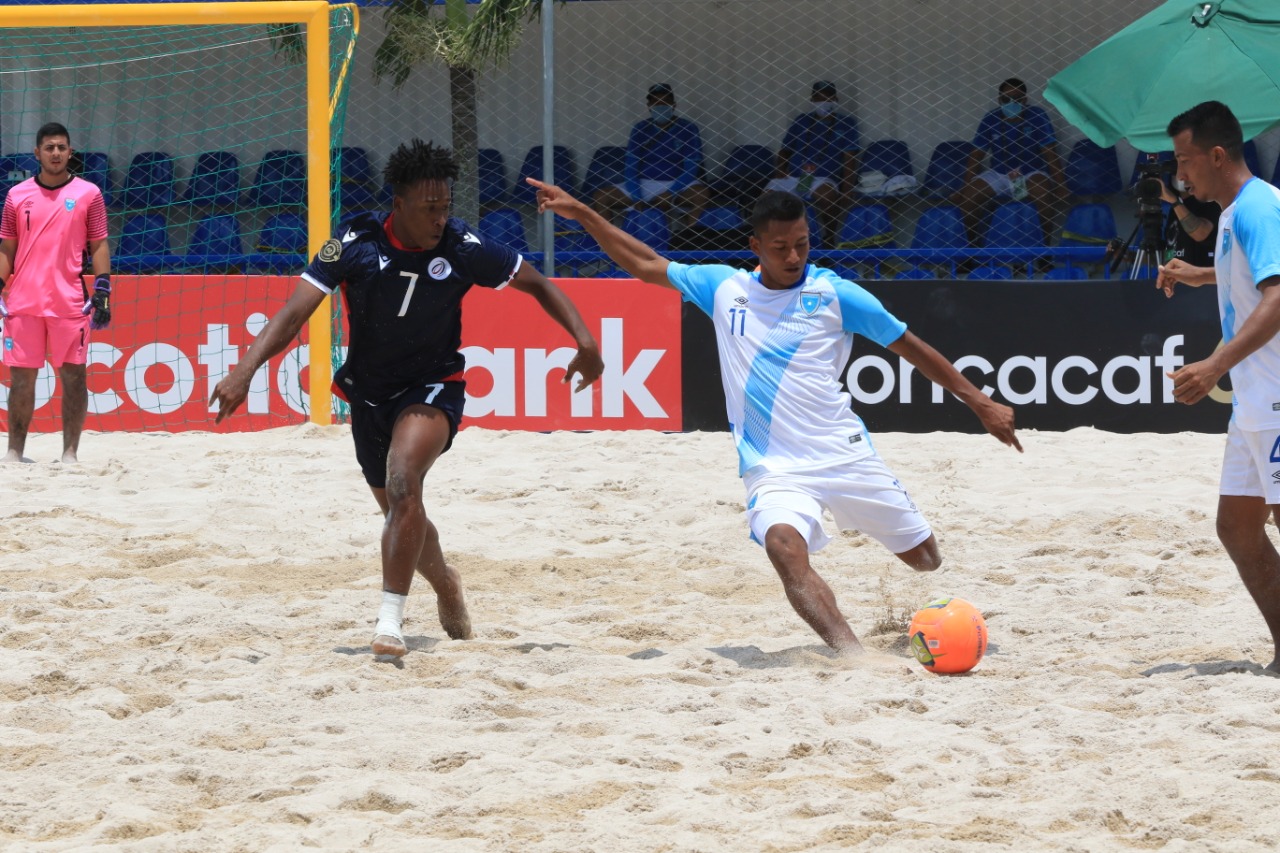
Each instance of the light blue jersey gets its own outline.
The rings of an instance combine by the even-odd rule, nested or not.
[[[720,265],[687,265],[671,262],[666,277],[685,297],[711,317],[716,333],[728,417],[740,458],[740,473],[815,471],[873,454],[862,420],[852,411],[850,394],[842,389],[840,378],[851,353],[854,333],[887,347],[903,335],[907,326],[892,315],[868,291],[828,270],[809,265],[801,281],[787,290],[771,290],[761,283],[758,274]]]
[[[1221,214],[1218,226],[1219,233],[1214,262],[1224,343],[1230,341],[1262,300],[1257,285],[1266,279],[1280,274],[1280,190],[1256,177],[1245,184],[1232,202]],[[1242,429],[1256,431],[1280,427],[1280,337],[1273,338],[1230,370],[1233,389],[1233,415]]]

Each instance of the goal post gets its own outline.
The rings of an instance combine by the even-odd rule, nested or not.
[[[34,39],[16,31],[44,34],[46,51],[32,67],[12,69],[23,61],[6,54],[10,63],[4,76],[70,74],[75,78],[58,94],[71,101],[93,97],[82,90],[95,88],[93,42],[81,42],[60,56],[55,33],[70,33],[87,40],[85,33],[104,33],[101,43],[106,44],[114,33],[177,33],[181,27],[196,32],[239,26],[261,25],[252,38],[237,35],[241,44],[266,41],[269,33],[276,50],[280,39],[291,39],[305,67],[305,214],[307,255],[314,255],[333,230],[331,159],[339,142],[330,131],[336,115],[338,134],[358,26],[358,12],[354,4],[332,5],[324,0],[283,0],[279,2],[201,2],[74,4],[0,6],[0,35]],[[330,388],[334,301],[327,296],[322,308],[313,313],[307,328],[309,342],[307,408],[311,422],[328,425],[332,419]],[[164,43],[165,36],[155,35],[152,55],[179,54],[186,45]],[[193,105],[185,108],[192,117],[201,113],[199,73],[191,84]],[[105,108],[95,103],[81,108],[78,122],[91,123]],[[7,150],[31,151],[33,141],[28,130],[15,148],[12,134],[6,135]],[[132,54],[119,59],[106,49],[96,61],[101,66],[133,62]],[[340,14],[345,43],[331,44],[331,30]],[[198,145],[199,128],[173,130],[176,139],[184,133],[192,146]],[[260,100],[297,100],[293,90],[274,92]],[[139,133],[132,141],[133,147],[145,149],[152,140]],[[56,112],[44,106],[31,107],[28,114]],[[271,147],[269,138],[255,137],[258,147]],[[73,149],[81,149],[76,136],[79,129],[73,129]],[[174,123],[183,122],[181,109],[175,109]],[[179,370],[174,369],[175,384],[180,381]],[[93,429],[92,411],[86,427]],[[260,55],[269,48],[257,44]],[[163,105],[150,108],[163,113]],[[234,50],[235,39],[227,40]],[[54,97],[44,92],[46,101]]]

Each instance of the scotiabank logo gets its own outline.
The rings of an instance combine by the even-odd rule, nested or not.
[[[509,289],[498,292],[476,288],[464,302],[464,353],[467,358],[468,401],[464,425],[506,429],[681,429],[679,297],[672,291],[631,281],[559,281],[601,346],[607,369],[599,382],[577,394],[560,381],[577,348],[531,297]],[[88,356],[89,415],[85,427],[92,430],[215,430],[207,400],[214,386],[229,372],[296,286],[296,279],[283,277],[117,276],[111,329],[94,333]],[[309,412],[309,350],[304,337],[256,373],[245,405],[217,430],[253,430],[304,422]],[[56,371],[47,365],[38,374],[32,432],[59,430]],[[0,367],[0,411],[8,408],[8,372]]]
[[[463,337],[468,397],[465,425],[504,429],[648,429],[678,431],[682,428],[680,368],[681,362],[680,297],[675,291],[631,280],[585,279],[557,281],[577,307],[598,341],[606,369],[598,383],[574,394],[560,379],[577,350],[572,341],[529,296],[515,292],[474,288],[463,303]]]

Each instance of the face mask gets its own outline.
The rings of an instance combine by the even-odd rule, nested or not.
[[[837,104],[833,101],[820,101],[818,102],[812,102],[812,110],[817,116],[824,117],[830,115],[835,111]]]
[[[1001,104],[1000,108],[1004,116],[1008,118],[1015,118],[1021,114],[1023,107],[1022,103],[1017,101],[1012,101]]]
[[[668,105],[657,105],[650,107],[649,112],[652,119],[656,122],[662,124],[668,123],[674,118],[675,112],[675,107]]]
[[[1179,193],[1185,193],[1187,189],[1186,183],[1182,180],[1175,177],[1171,182],[1174,190]]]

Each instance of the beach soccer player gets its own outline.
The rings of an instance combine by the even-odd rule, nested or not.
[[[11,370],[8,447],[3,462],[29,461],[23,455],[34,408],[36,378],[46,359],[57,369],[62,395],[63,463],[77,463],[79,443],[88,407],[86,376],[90,329],[105,329],[110,321],[111,272],[107,214],[100,187],[69,172],[72,153],[69,133],[64,125],[52,121],[37,129],[35,154],[40,171],[9,189],[0,218],[0,321],[3,325],[1,359]],[[92,294],[86,289],[82,277],[86,246],[95,280]]]
[[[1242,126],[1228,106],[1208,100],[1175,117],[1168,126],[1177,165],[1177,176],[1196,199],[1221,206],[1212,267],[1195,266],[1174,258],[1161,267],[1155,284],[1171,297],[1178,282],[1193,286],[1217,284],[1223,344],[1207,358],[1171,372],[1174,399],[1190,406],[1205,398],[1229,372],[1232,386],[1232,409],[1221,473],[1216,525],[1218,536],[1265,621],[1273,641],[1273,658],[1266,669],[1280,673],[1280,556],[1267,531],[1268,518],[1280,522],[1280,350],[1280,190],[1252,174],[1244,158]]]
[[[825,581],[811,568],[809,555],[830,541],[820,519],[827,508],[841,529],[857,529],[875,538],[914,570],[931,572],[943,560],[931,527],[879,455],[839,381],[858,333],[894,352],[968,405],[993,437],[1020,450],[1012,409],[990,399],[859,285],[808,263],[810,236],[803,199],[788,192],[768,191],[761,196],[752,213],[750,247],[760,264],[754,273],[719,265],[685,265],[667,260],[559,188],[529,180],[538,190],[539,208],[579,221],[608,255],[634,278],[675,289],[711,317],[715,330],[729,421],[738,453],[751,537],[765,548],[792,606],[829,646],[843,653],[862,649]]]
[[[498,289],[508,286],[530,295],[574,339],[578,350],[567,366],[564,382],[577,375],[577,391],[595,381],[604,369],[597,343],[570,300],[509,246],[489,240],[449,213],[458,166],[451,151],[415,139],[398,147],[389,158],[384,176],[394,192],[390,211],[360,214],[321,247],[288,302],[271,320],[236,367],[212,391],[219,423],[245,401],[253,373],[288,345],[326,296],[341,288],[350,328],[348,356],[334,376],[334,392],[350,403],[352,432],[358,463],[385,517],[381,546],[383,591],[371,648],[374,653],[400,657],[408,651],[401,626],[415,568],[434,588],[442,627],[451,639],[467,639],[472,631],[459,573],[445,561],[437,529],[424,512],[423,485],[427,472],[452,443],[464,413],[464,363],[461,351],[461,301],[472,285]]]

